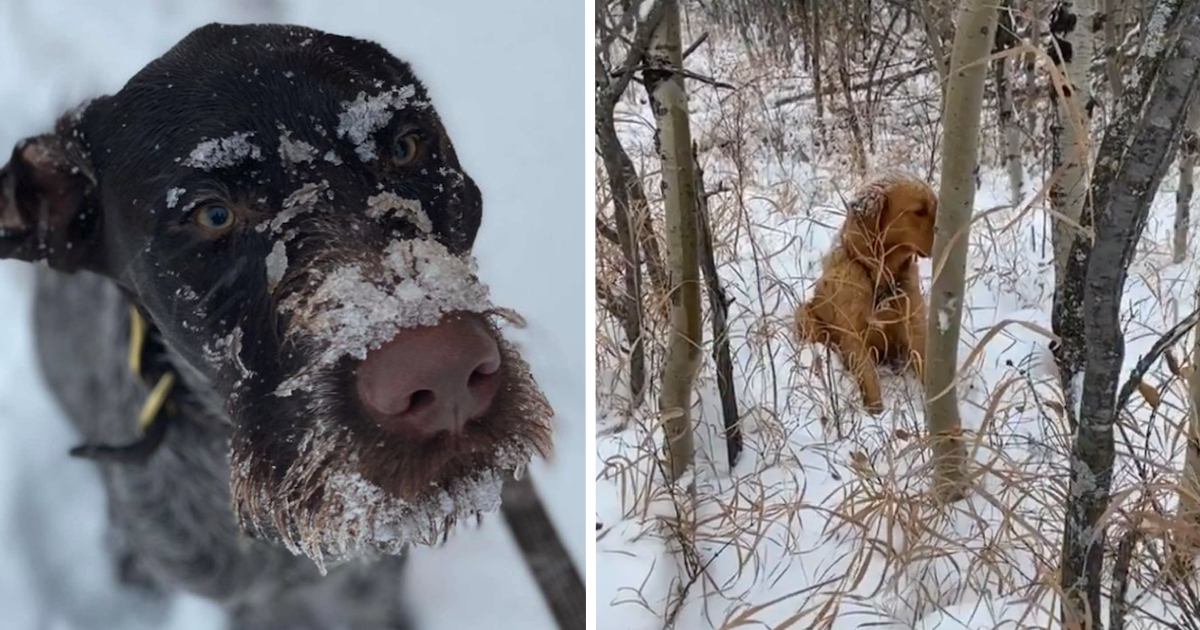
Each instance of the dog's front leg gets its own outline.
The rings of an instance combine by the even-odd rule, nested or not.
[[[843,361],[858,382],[863,399],[864,406],[869,414],[876,415],[882,413],[883,409],[882,395],[875,364],[869,353],[869,349],[865,342],[865,333],[850,332],[840,336],[838,343],[838,349]]]
[[[923,299],[920,295],[910,295],[907,300],[908,304],[907,315],[901,327],[904,337],[902,346],[908,354],[906,368],[911,369],[916,378],[923,384],[925,368],[924,356],[927,342],[927,323]]]

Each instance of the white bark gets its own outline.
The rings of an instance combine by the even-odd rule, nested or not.
[[[1184,466],[1179,487],[1179,513],[1185,525],[1195,529],[1180,533],[1184,539],[1180,549],[1184,553],[1177,559],[1191,561],[1191,556],[1200,549],[1200,370],[1195,369],[1200,363],[1200,332],[1195,330],[1191,363],[1193,369],[1187,375],[1190,399],[1189,427]],[[1177,195],[1174,247],[1174,262],[1182,263],[1187,253],[1190,216],[1190,204],[1194,189],[1193,175],[1197,159],[1197,134],[1200,129],[1200,104],[1194,100],[1190,108],[1180,153],[1180,183]],[[1195,294],[1200,300],[1200,285]]]
[[[1024,106],[1026,117],[1025,123],[1027,133],[1034,135],[1037,125],[1037,105],[1039,98],[1039,92],[1037,88],[1037,81],[1038,77],[1037,66],[1038,54],[1034,51],[1025,56],[1023,60],[1026,101]],[[1030,26],[1028,41],[1035,46],[1039,46],[1041,31],[1040,26],[1042,21],[1041,0],[1022,0],[1021,6]]]
[[[1096,0],[1077,0],[1060,5],[1060,10],[1073,12],[1075,16],[1075,27],[1062,37],[1069,45],[1069,51],[1064,49],[1061,67],[1066,84],[1057,96],[1056,144],[1053,167],[1059,178],[1052,183],[1050,197],[1054,211],[1052,239],[1055,260],[1056,280],[1061,279],[1073,239],[1079,234],[1077,227],[1087,195],[1089,177],[1091,116],[1089,102],[1092,97],[1090,85],[1091,62],[1095,52],[1095,36],[1090,26],[1095,18]]]

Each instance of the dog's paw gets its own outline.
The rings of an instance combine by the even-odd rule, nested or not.
[[[864,408],[869,415],[876,416],[882,414],[884,410],[884,406],[882,400],[870,400],[864,401]]]

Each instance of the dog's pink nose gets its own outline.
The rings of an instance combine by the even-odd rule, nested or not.
[[[451,317],[434,326],[407,329],[378,349],[370,352],[357,370],[357,386],[359,395],[372,420],[386,431],[432,436],[444,431],[455,432],[487,412],[499,388],[501,360],[498,344],[479,321],[471,317]]]

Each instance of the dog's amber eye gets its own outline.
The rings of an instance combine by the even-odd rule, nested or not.
[[[218,203],[214,203],[198,209],[194,215],[196,222],[205,228],[214,231],[223,231],[232,227],[235,221],[235,214],[228,206]]]
[[[397,139],[394,151],[393,158],[395,163],[400,166],[407,166],[416,162],[421,157],[422,141],[422,136],[417,132],[409,132],[402,135]]]
[[[915,212],[916,216],[923,218],[929,216],[930,213],[928,207],[924,206],[920,206]]]

